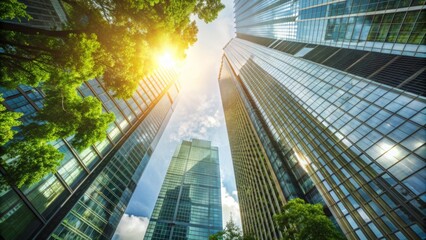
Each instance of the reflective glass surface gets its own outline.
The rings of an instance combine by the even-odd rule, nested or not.
[[[426,28],[424,28],[426,16],[425,12],[426,8],[425,1],[402,1],[392,0],[370,1],[360,0],[344,1],[318,0],[280,1],[276,0],[258,1],[249,1],[239,0],[234,2],[236,31],[240,33],[255,36],[339,47],[403,55],[426,57],[425,36]]]
[[[207,239],[212,234],[222,230],[222,215],[218,148],[210,145],[209,141],[193,139],[192,142],[188,141],[183,141],[177,149],[171,161],[147,229],[144,239]]]
[[[170,117],[170,109],[174,99],[168,96],[167,92],[169,88],[173,87],[173,96],[177,97],[177,87],[173,85],[178,75],[169,69],[159,69],[165,73],[154,72],[152,76],[140,82],[138,89],[130,99],[126,100],[117,99],[105,90],[101,80],[95,79],[88,81],[79,87],[78,92],[82,97],[93,96],[102,102],[104,112],[113,112],[117,120],[109,126],[107,139],[79,152],[71,144],[72,137],[50,142],[63,153],[64,157],[56,173],[44,177],[40,182],[17,189],[12,188],[5,192],[3,202],[12,204],[4,210],[3,224],[12,224],[20,215],[23,211],[29,211],[28,219],[16,224],[16,230],[14,234],[1,232],[1,237],[8,239],[25,239],[40,231],[44,238],[48,237],[53,229],[44,231],[44,227],[49,225],[50,220],[58,222],[65,218],[54,231],[50,238],[75,238],[92,239],[101,236],[109,238],[113,233],[136,185],[149,160],[149,154],[155,146],[154,140],[162,129],[163,122],[167,122]],[[43,106],[43,95],[38,89],[25,86],[21,86],[16,90],[0,89],[2,96],[6,99],[3,103],[8,109],[25,113],[20,120],[25,124],[31,123],[35,115]],[[69,213],[58,211],[59,207],[65,204],[73,205]],[[90,185],[87,192],[78,189]],[[91,219],[99,216],[99,222]],[[67,201],[78,198],[72,203]],[[21,201],[14,200],[17,196]],[[108,164],[102,165],[106,160]]]
[[[225,48],[225,56],[242,87],[241,91],[248,99],[256,114],[251,117],[252,123],[260,122],[259,126],[266,130],[275,147],[279,147],[284,164],[275,162],[268,141],[262,137],[262,131],[257,131],[277,177],[286,198],[291,198],[300,194],[312,202],[323,202],[328,207],[347,236],[351,238],[366,236],[373,238],[379,235],[378,230],[386,237],[400,235],[409,238],[421,237],[411,228],[412,224],[421,224],[423,216],[423,208],[411,201],[425,202],[420,198],[426,193],[426,186],[422,185],[420,179],[424,178],[426,171],[423,149],[426,141],[426,101],[424,97],[412,94],[309,61],[237,38],[232,40]],[[411,217],[404,217],[404,212],[409,212]],[[296,181],[294,188],[290,188],[292,181]],[[394,212],[399,206],[402,211]]]

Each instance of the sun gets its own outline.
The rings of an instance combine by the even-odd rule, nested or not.
[[[175,66],[176,62],[171,53],[169,52],[164,52],[164,53],[158,56],[158,62],[159,66],[166,67],[166,68],[170,68]]]

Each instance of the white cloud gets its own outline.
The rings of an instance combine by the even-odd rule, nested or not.
[[[222,196],[222,213],[223,225],[225,228],[226,222],[230,221],[231,215],[233,220],[242,230],[240,211],[239,205],[236,199],[236,190],[232,192],[235,197],[232,196],[226,189],[222,182],[221,192]]]
[[[147,228],[148,227],[149,219],[145,217],[140,217],[132,215],[124,214],[120,221],[114,236],[113,239],[116,240],[138,240],[143,239],[144,236]]]
[[[181,101],[179,107],[178,105],[179,110],[174,113],[178,118],[178,124],[174,123],[178,126],[178,130],[174,132],[170,135],[170,140],[179,141],[183,139],[197,138],[204,139],[209,139],[213,131],[221,126],[221,115],[219,110],[220,104],[217,99],[209,98],[205,95],[199,96],[194,96],[188,104]],[[194,102],[200,103],[195,105]]]
[[[178,142],[183,139],[198,138],[210,140],[219,127],[222,125],[223,114],[221,108],[221,103],[217,79],[221,63],[223,53],[222,49],[225,45],[234,35],[233,20],[233,5],[232,0],[226,0],[222,2],[227,6],[212,23],[207,24],[202,21],[197,20],[197,24],[199,28],[198,36],[198,41],[191,47],[187,50],[187,57],[180,68],[181,72],[180,77],[182,84],[182,90],[179,95],[179,103],[175,111],[171,120],[175,120],[172,125],[178,130],[169,136],[169,141],[174,141]]]

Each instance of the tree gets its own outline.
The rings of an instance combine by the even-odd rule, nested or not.
[[[0,81],[2,86],[11,87],[21,84],[36,86],[48,80],[53,70],[72,71],[80,74],[82,79],[89,73],[99,76],[103,74],[105,86],[119,97],[126,98],[130,97],[136,88],[139,81],[155,67],[154,56],[169,46],[174,46],[175,56],[184,57],[185,50],[196,41],[196,35],[198,31],[195,21],[191,21],[191,16],[195,15],[206,22],[213,21],[224,7],[219,0],[136,0],[125,1],[119,0],[106,1],[102,0],[63,0],[69,19],[68,23],[60,30],[38,29],[10,22],[0,22],[1,29],[0,46],[4,51],[0,53],[0,59],[6,64],[0,68]],[[21,4],[16,1],[9,0],[7,6],[0,10],[1,20],[11,19],[15,17],[29,18]],[[73,61],[66,61],[68,56],[74,56]],[[91,71],[83,71],[89,69],[87,63],[95,63],[90,65]],[[78,39],[81,43],[79,47]]]
[[[34,72],[27,66],[33,62],[51,64],[54,68],[61,67],[65,70],[72,69],[74,65],[65,66],[63,61],[56,61],[70,55],[78,55],[79,51],[73,52],[72,47],[70,52],[64,51],[57,55],[55,50],[67,49],[69,38],[81,38],[94,36],[99,45],[94,54],[97,59],[96,63],[98,76],[104,74],[105,85],[119,97],[126,98],[131,96],[141,78],[152,70],[154,65],[152,59],[167,46],[175,46],[176,56],[183,57],[186,49],[196,41],[197,28],[195,22],[189,17],[196,15],[206,22],[212,21],[225,6],[218,0],[178,0],[124,1],[114,0],[110,1],[98,0],[65,0],[64,4],[67,10],[69,21],[63,30],[51,30],[37,29],[9,22],[1,22],[2,35],[8,36],[0,40],[0,47],[6,49],[5,53],[0,52],[0,57],[8,59],[12,63],[1,68],[1,82],[11,82],[6,76],[12,75],[14,69],[22,72],[19,84],[25,83],[34,86],[47,79],[42,73],[47,74],[52,70],[41,66],[35,66],[42,71],[41,76],[33,80]],[[17,14],[1,14],[7,16],[12,16]],[[85,61],[83,57],[79,60]]]
[[[321,204],[310,204],[301,199],[295,198],[297,199],[290,200],[283,208],[281,214],[275,215],[274,218],[280,229],[285,240],[329,240],[344,239],[343,237],[334,226],[330,219],[325,215]]]
[[[79,151],[105,138],[108,125],[114,120],[113,114],[102,113],[101,103],[95,98],[83,98],[75,91],[84,81],[102,76],[104,86],[117,97],[128,98],[134,93],[139,81],[156,67],[154,56],[170,46],[174,46],[174,54],[178,57],[184,57],[186,49],[196,41],[197,27],[191,16],[195,15],[206,22],[212,21],[224,6],[219,0],[124,0],[62,0],[69,21],[60,29],[39,29],[11,22],[0,21],[0,87],[14,88],[20,85],[27,85],[40,88],[46,95],[43,109],[33,118],[33,122],[23,127],[18,139],[13,139],[9,148],[3,149],[7,156],[17,161],[2,161],[2,165],[9,171],[8,182],[20,186],[32,183],[43,174],[53,172],[58,163],[59,151],[48,147],[48,142],[61,138],[73,137],[71,142]],[[0,20],[23,19],[30,20],[31,16],[26,13],[26,6],[16,0],[8,0],[0,2]],[[9,119],[1,124],[1,144],[5,143],[13,137],[12,127],[18,125],[19,114],[1,110],[1,117]],[[17,150],[18,146],[33,152],[46,152],[44,162],[41,154],[36,161],[30,161],[23,152]],[[24,163],[28,164],[29,168],[21,168],[34,171],[34,178],[17,169]]]
[[[253,236],[249,235],[243,235],[240,229],[231,218],[226,224],[226,225],[225,229],[214,234],[209,236],[209,240],[252,240],[256,239]]]

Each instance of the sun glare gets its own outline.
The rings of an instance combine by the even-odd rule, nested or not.
[[[176,63],[174,58],[173,57],[169,52],[166,52],[162,54],[158,57],[158,63],[160,66],[169,68],[174,67]]]

